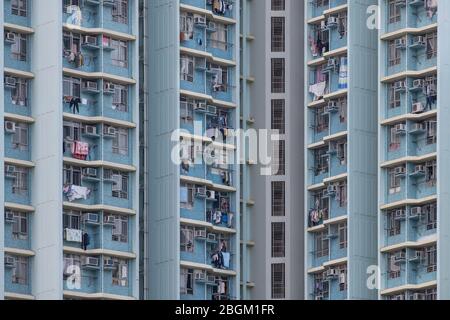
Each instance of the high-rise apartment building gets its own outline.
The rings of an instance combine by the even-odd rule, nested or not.
[[[303,297],[303,241],[304,231],[302,210],[304,201],[298,194],[303,187],[303,109],[298,107],[303,104],[303,91],[299,90],[303,85],[303,2],[290,0],[266,0],[262,1],[243,1],[241,29],[242,34],[241,79],[241,127],[247,130],[255,130],[259,137],[263,137],[263,130],[273,131],[274,138],[268,137],[267,154],[271,162],[266,164],[261,148],[257,160],[251,152],[252,148],[246,148],[243,158],[241,187],[242,199],[241,217],[242,261],[241,274],[244,297],[248,299],[299,299]],[[263,141],[259,141],[260,149]]]
[[[176,299],[225,300],[240,298],[240,278],[239,265],[240,259],[239,166],[235,160],[239,156],[232,130],[239,128],[239,1],[221,0],[182,0],[165,2],[153,1],[148,4],[149,64],[147,68],[149,85],[149,130],[147,138],[149,147],[148,168],[148,180],[149,204],[147,224],[148,232],[147,249],[148,261],[145,282],[149,289],[146,297],[152,299]]]
[[[440,36],[449,30],[448,15],[450,4],[446,1],[435,1],[387,1],[379,1],[380,11],[379,72],[380,76],[379,91],[379,177],[378,198],[379,206],[378,235],[380,275],[380,299],[395,300],[428,300],[449,298],[449,257],[448,239],[449,235],[448,202],[445,198],[449,191],[448,179],[449,172],[445,165],[449,157],[448,126],[444,123],[449,115],[446,106],[448,99],[445,86],[448,76],[448,64],[445,60],[449,49],[447,41]]]
[[[139,165],[138,132],[138,50],[137,43],[138,23],[138,8],[136,0],[93,1],[69,0],[4,0],[1,5],[2,32],[4,33],[2,45],[2,104],[0,116],[5,129],[1,132],[1,160],[4,165],[1,176],[2,205],[0,223],[2,261],[1,266],[0,297],[12,299],[138,299],[138,169]]]
[[[305,18],[307,26],[305,33],[305,145],[305,222],[306,226],[305,245],[305,299],[321,300],[358,299],[376,299],[376,291],[367,287],[367,268],[377,264],[376,244],[377,216],[377,115],[377,32],[367,27],[367,8],[377,2],[369,0],[315,0],[305,2]]]

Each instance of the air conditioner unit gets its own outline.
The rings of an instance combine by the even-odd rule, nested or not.
[[[205,281],[206,279],[206,273],[202,271],[196,271],[195,274],[195,280],[198,281]]]
[[[401,295],[397,295],[392,298],[392,300],[400,301],[401,300],[405,300],[405,295],[403,294]]]
[[[10,256],[5,256],[4,260],[5,266],[10,267],[14,266],[15,262],[15,258]]]
[[[213,201],[216,197],[216,195],[215,191],[207,190],[206,193],[206,197],[209,199],[213,199]]]
[[[196,188],[196,196],[199,197],[206,197],[207,195],[207,191],[205,187],[200,187]]]
[[[413,80],[413,88],[422,88],[426,85],[426,81],[422,79],[415,79],[417,80]]]
[[[194,110],[201,111],[206,111],[207,109],[207,104],[204,102],[199,102],[195,104],[194,105]]]
[[[6,78],[5,76],[5,80],[4,83],[5,87],[11,88],[15,88],[17,81],[17,79],[16,78],[7,76]]]
[[[116,134],[116,129],[113,127],[107,127],[105,131],[105,134],[109,136],[115,136]]]
[[[207,237],[207,235],[206,230],[202,229],[197,229],[199,230],[195,230],[194,235],[195,239],[196,238],[206,239]]]
[[[98,83],[94,81],[86,81],[84,84],[84,88],[88,90],[94,90],[94,91],[98,90]]]
[[[213,275],[207,275],[207,279],[206,277],[208,283],[215,283],[216,279],[217,278]]]
[[[206,24],[206,18],[202,16],[196,16],[194,19],[194,24],[202,26],[205,26]]]
[[[103,267],[106,268],[112,268],[114,265],[114,260],[110,258],[104,258],[103,263]]]
[[[9,43],[13,43],[15,42],[15,38],[16,38],[15,34],[11,32],[7,32],[5,35],[5,41]]]
[[[214,115],[218,114],[217,113],[217,108],[216,106],[208,105],[207,108],[207,113]]]
[[[5,121],[4,126],[5,124],[5,131],[9,133],[15,133],[16,131],[16,126],[15,122],[9,121]]]
[[[417,261],[421,261],[423,260],[425,256],[424,251],[420,250],[416,250],[414,254],[413,258],[419,260]]]
[[[99,258],[93,257],[83,257],[82,262],[82,266],[93,267],[98,267],[99,265]]]
[[[402,123],[400,124],[395,125],[395,129],[396,133],[405,133],[406,131],[406,124]]]
[[[426,44],[426,40],[424,36],[417,36],[413,38],[413,45],[418,46],[425,46]]]
[[[5,169],[5,175],[8,177],[15,177],[16,171],[16,170],[15,166],[9,165],[7,165]]]
[[[96,135],[97,133],[97,127],[95,126],[87,125],[83,128],[85,129],[85,133],[88,134]]]
[[[406,173],[406,168],[404,167],[396,167],[395,170],[394,174],[398,176],[405,175]]]
[[[412,300],[424,300],[426,299],[425,294],[421,293],[414,293],[412,296]]]
[[[208,24],[208,29],[212,30],[216,30],[216,24],[215,22],[211,22],[211,20]]]
[[[91,177],[96,178],[98,173],[96,168],[86,168],[83,170],[83,174],[88,177]]]
[[[337,27],[339,23],[339,19],[337,18],[338,17],[330,16],[327,21],[327,24],[329,28]]]
[[[212,241],[216,241],[216,235],[212,233],[208,233],[207,236],[207,240]]]
[[[396,220],[400,220],[405,219],[406,215],[405,210],[401,209],[397,209],[399,210],[396,210],[394,216]]]
[[[424,107],[422,102],[415,102],[417,103],[413,103],[412,108],[412,113],[416,113],[415,114],[424,112],[425,111],[425,107]]]
[[[84,38],[84,43],[87,44],[96,46],[97,44],[97,37],[86,35]]]
[[[329,278],[337,278],[339,275],[339,271],[337,269],[331,268],[326,271],[326,277]]]
[[[404,251],[400,251],[396,253],[395,252],[394,258],[396,262],[401,262],[405,260],[406,258],[406,253]]]
[[[398,91],[398,90],[402,90],[406,89],[406,81],[398,81],[394,83],[394,89]]]
[[[424,123],[414,123],[412,126],[411,130],[414,131],[421,131],[425,130],[425,126]]]
[[[114,93],[115,91],[115,85],[113,83],[109,82],[105,82],[104,87],[104,92],[109,93]]]
[[[106,217],[105,218],[104,223],[110,225],[114,225],[116,220],[114,216],[110,215]]]
[[[14,216],[13,212],[9,211],[8,210],[5,214],[5,220],[9,222],[14,222]]]
[[[416,165],[414,169],[414,174],[425,174],[425,166],[423,165]]]
[[[413,217],[419,217],[421,216],[423,211],[422,208],[423,207],[412,207],[410,212],[410,216]]]
[[[339,107],[337,101],[329,101],[327,107],[326,106],[326,111],[330,113],[339,111]]]
[[[332,196],[333,194],[334,196],[337,190],[337,187],[334,185],[329,185],[327,188],[327,195]]]
[[[98,223],[99,221],[99,215],[96,213],[86,213],[84,216],[84,222],[91,223]]]
[[[400,38],[395,40],[395,47],[398,49],[402,49],[406,48],[406,39],[404,38]]]

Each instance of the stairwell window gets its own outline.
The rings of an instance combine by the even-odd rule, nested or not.
[[[127,112],[128,110],[128,86],[121,85],[117,84],[114,84],[114,92],[112,106],[114,110],[122,112]]]
[[[112,152],[115,154],[124,155],[128,155],[128,154],[129,148],[128,150],[129,144],[128,145],[129,138],[128,133],[128,129],[124,128],[116,128],[116,133],[114,138],[112,141]]]
[[[272,52],[284,52],[285,50],[285,18],[283,17],[272,17],[271,20],[271,46]]]
[[[27,15],[27,0],[11,0],[11,14],[14,15],[24,17],[28,16]]]
[[[285,216],[285,182],[283,181],[275,181],[277,182],[272,182],[272,216]]]
[[[285,59],[283,58],[272,58],[271,63],[271,83],[272,93],[285,93]]]
[[[26,257],[16,256],[15,259],[14,263],[14,267],[12,269],[12,283],[16,284],[25,285],[28,283],[28,258]]]
[[[180,78],[185,81],[192,82],[194,81],[194,57],[185,55],[182,55],[180,59]]]
[[[180,271],[180,294],[183,295],[193,295],[194,293],[194,270],[181,268]]]
[[[271,3],[271,10],[274,11],[284,11],[285,9],[285,0],[272,0]],[[328,2],[330,0],[321,0],[319,1],[324,1]]]
[[[271,129],[274,130],[278,130],[278,134],[285,134],[285,101],[286,100],[282,99],[271,100]]]
[[[285,297],[285,265],[284,263],[280,263],[278,264],[272,264],[271,269],[271,277],[272,299],[284,299]]]
[[[15,131],[12,135],[12,145],[14,149],[17,149],[23,151],[28,150],[29,141],[28,124],[24,123],[16,123]]]
[[[390,23],[395,23],[401,21],[401,7],[396,4],[400,1],[398,0],[389,0],[388,8],[389,22]]]
[[[286,153],[285,142],[284,140],[281,140],[277,141],[273,141],[272,148],[272,175],[281,176],[285,175],[286,171],[285,169],[286,165],[285,163],[286,161]]]
[[[26,79],[20,78],[16,78],[16,83],[15,87],[11,89],[11,102],[13,105],[22,106],[27,106],[28,104],[28,82]]]
[[[181,226],[180,233],[180,250],[183,252],[194,252],[194,228],[189,226]]]
[[[115,0],[112,10],[112,19],[115,23],[116,22],[124,24],[128,24],[128,0]]]
[[[124,287],[128,286],[128,277],[129,279],[128,270],[128,261],[123,259],[114,259],[113,269],[112,274],[112,284],[116,286]]]
[[[27,36],[24,34],[19,33],[15,33],[15,38],[14,43],[11,44],[11,57],[13,60],[22,61],[27,61]]]
[[[276,223],[272,223],[272,258],[281,258],[285,257],[285,223],[283,222],[278,222]]]
[[[112,65],[124,68],[128,67],[128,42],[124,41],[111,39],[111,46],[114,50],[111,53],[111,55]]]

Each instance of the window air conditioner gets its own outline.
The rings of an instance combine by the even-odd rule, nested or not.
[[[84,222],[91,223],[98,223],[99,221],[99,215],[95,213],[86,213],[84,216]]]
[[[8,210],[5,214],[5,220],[8,222],[14,222],[14,216],[13,212],[9,211]]]
[[[326,271],[326,277],[329,278],[335,278],[339,276],[339,271],[337,269],[331,268]]]
[[[399,167],[395,168],[395,175],[397,175],[397,176],[406,174],[406,168],[404,167]]]
[[[211,20],[208,24],[208,29],[212,30],[216,30],[216,24],[215,22],[211,22]]]
[[[395,40],[395,47],[398,49],[402,49],[406,48],[406,42],[405,38],[400,38]]]
[[[394,216],[396,220],[401,220],[405,218],[406,217],[405,210],[401,209],[399,209],[395,211],[395,215]]]
[[[422,214],[422,207],[414,207],[412,208],[411,209],[410,216],[413,217],[420,217]]]
[[[413,38],[413,45],[418,46],[424,46],[426,45],[426,41],[424,36],[417,36]]]
[[[212,233],[208,233],[207,236],[207,240],[212,241],[216,241],[216,235]]]
[[[115,91],[115,85],[113,83],[109,82],[105,82],[104,89],[105,92],[108,93],[114,93]]]
[[[395,90],[401,90],[406,89],[406,81],[398,81],[396,82],[395,82],[394,86]]]
[[[425,130],[425,125],[422,123],[414,123],[412,126],[412,131],[421,131]]]
[[[204,102],[199,102],[195,104],[194,105],[194,110],[201,111],[206,111],[207,109],[207,104]]]
[[[5,76],[5,84],[4,82],[5,87],[11,88],[15,88],[17,82],[16,78],[7,76],[6,78]]]
[[[6,176],[12,177],[10,176],[15,176],[15,172],[16,170],[15,166],[9,165],[7,165],[5,170],[6,174]]]
[[[94,91],[98,90],[98,83],[94,81],[86,81],[84,84],[84,88],[88,90],[94,90]]]
[[[412,104],[412,113],[416,114],[424,112],[424,107],[423,103],[419,102]]]
[[[329,28],[333,28],[338,26],[339,22],[338,18],[333,16],[330,16],[327,21],[327,24]]]
[[[206,279],[206,273],[202,271],[196,271],[195,274],[195,280],[198,281],[205,281]]]
[[[395,129],[396,133],[405,133],[406,131],[406,124],[402,123],[400,124],[395,125]]]
[[[194,234],[195,238],[197,238],[206,239],[207,235],[206,230],[202,229],[203,230],[195,230]]]
[[[207,108],[207,113],[215,115],[217,114],[217,108],[216,106],[208,105]]]
[[[4,260],[5,264],[5,266],[10,267],[14,266],[15,262],[15,258],[10,256],[5,256]]]
[[[330,195],[334,195],[336,193],[337,189],[338,188],[334,185],[329,185],[327,188],[327,194]]]
[[[9,133],[15,133],[16,131],[16,126],[15,122],[9,121],[5,121],[4,126],[5,124],[5,131]]]
[[[85,133],[88,134],[96,135],[97,133],[97,128],[96,126],[86,125],[85,128]]]
[[[425,166],[423,165],[416,165],[414,171],[415,174],[425,174]]]
[[[404,251],[400,251],[396,253],[395,252],[394,258],[396,262],[404,261],[406,258],[406,253]]]
[[[83,257],[82,261],[82,265],[84,266],[91,267],[98,267],[99,265],[99,258],[93,257]]]
[[[114,216],[110,215],[106,217],[105,218],[104,223],[108,225],[113,225],[115,224],[115,220],[116,220]]]
[[[206,24],[206,18],[202,16],[196,16],[194,19],[194,24],[202,26],[205,26]]]
[[[425,80],[421,79],[415,79],[417,80],[413,80],[413,88],[423,88],[426,84]]]
[[[337,102],[338,101],[329,101],[327,107],[326,106],[326,111],[330,113],[335,112],[337,112],[339,109]]]
[[[116,134],[116,129],[113,127],[107,127],[105,131],[105,134],[109,136],[115,136]]]
[[[205,187],[200,187],[196,188],[196,196],[199,197],[206,197],[207,195],[207,191]]]
[[[103,267],[106,268],[111,268],[114,266],[114,262],[113,259],[109,258],[104,258],[103,263]]]
[[[214,200],[216,196],[215,191],[207,190],[206,193],[206,197],[209,199]]]
[[[86,35],[84,38],[84,43],[87,44],[96,46],[97,44],[97,37]]]
[[[15,41],[15,34],[11,32],[7,32],[5,35],[5,41],[9,43],[14,43]]]
[[[83,172],[85,176],[90,177],[96,178],[97,177],[97,173],[98,173],[96,168],[86,168],[82,171],[85,171]]]

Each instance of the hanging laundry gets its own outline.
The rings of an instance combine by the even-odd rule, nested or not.
[[[90,195],[91,191],[89,188],[78,186],[72,185],[68,185],[63,188],[63,193],[67,198],[69,202],[72,202],[76,200],[82,199],[86,200]]]
[[[427,14],[427,15],[430,19],[434,17],[434,16],[437,12],[438,8],[438,0],[425,0],[424,3],[425,10]]]
[[[67,7],[66,12],[70,14],[66,21],[67,24],[81,26],[82,20],[82,11],[80,7],[76,5],[72,5]]]
[[[74,141],[72,144],[72,156],[77,159],[82,160],[86,160],[87,157],[89,153],[89,144],[84,142],[78,141]]]
[[[82,231],[80,230],[66,228],[65,231],[65,240],[69,242],[74,242],[81,243],[82,241]]]
[[[341,57],[340,61],[339,74],[339,79],[338,88],[341,89],[347,89],[348,85],[348,61],[347,57]]]
[[[327,84],[326,82],[320,82],[312,85],[310,85],[309,90],[310,93],[314,94],[314,101],[320,100],[320,99],[324,96]]]
[[[222,252],[223,258],[223,267],[228,269],[229,267],[230,269],[230,253],[228,252]]]

